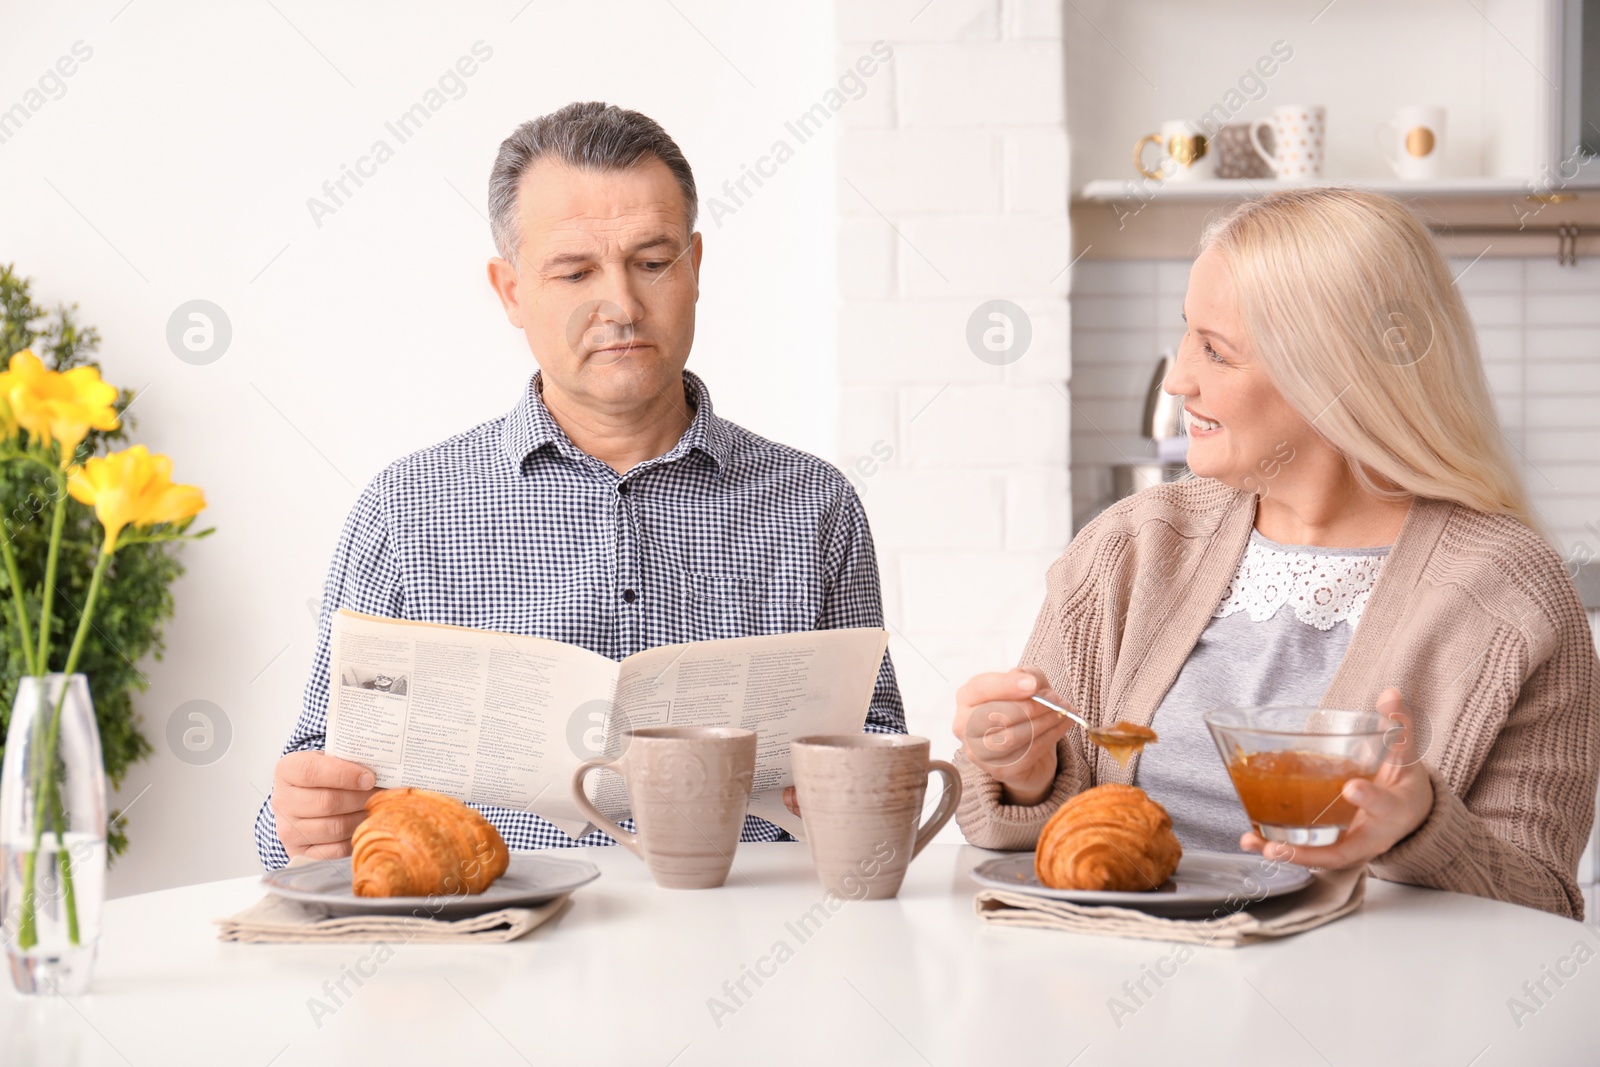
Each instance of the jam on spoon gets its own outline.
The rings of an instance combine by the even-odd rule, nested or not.
[[[1126,767],[1129,760],[1147,744],[1158,742],[1158,735],[1148,727],[1124,721],[1117,722],[1108,727],[1094,727],[1076,713],[1042,696],[1033,695],[1032,700],[1071,719],[1083,729],[1091,742],[1107,751],[1121,766]]]

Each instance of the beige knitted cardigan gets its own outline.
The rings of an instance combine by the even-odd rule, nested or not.
[[[1418,829],[1368,865],[1379,878],[1496,898],[1575,917],[1584,913],[1574,874],[1595,814],[1600,735],[1600,665],[1583,608],[1557,552],[1521,523],[1439,500],[1415,498],[1364,609],[1363,616],[1320,706],[1372,709],[1381,690],[1398,686],[1414,714],[1436,796],[1431,813]],[[1123,720],[1147,726],[1228,588],[1254,525],[1257,497],[1211,478],[1155,486],[1113,505],[1082,530],[1048,572],[1047,595],[1021,663],[1042,668],[1058,692],[1095,724]],[[965,790],[956,818],[970,843],[992,849],[1031,850],[1046,819],[1072,794],[1102,782],[1132,782],[1135,764],[1123,769],[1074,730],[1058,743],[1060,767],[1052,795],[1036,806],[1002,804],[1000,784],[958,752]]]

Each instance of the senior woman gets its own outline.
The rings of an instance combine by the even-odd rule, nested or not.
[[[1113,505],[1085,527],[1047,574],[1047,596],[1018,669],[975,676],[960,689],[954,725],[965,789],[957,821],[972,844],[995,849],[1032,849],[1045,821],[1069,796],[1101,782],[1135,783],[1168,808],[1178,837],[1188,849],[1247,849],[1315,868],[1367,867],[1378,878],[1492,897],[1579,918],[1584,906],[1574,875],[1595,811],[1600,722],[1600,665],[1584,612],[1559,555],[1541,535],[1495,420],[1472,326],[1446,263],[1423,226],[1395,199],[1371,193],[1324,188],[1280,192],[1242,206],[1207,231],[1183,302],[1187,329],[1164,390],[1185,398],[1193,479],[1152,487]],[[1358,811],[1346,835],[1329,847],[1296,847],[1263,841],[1251,831],[1201,717],[1210,708],[1272,703],[1375,709],[1409,725],[1404,743],[1372,782],[1349,781],[1343,793]],[[1156,728],[1161,740],[1125,769],[1029,694],[1050,691],[1099,726],[1120,720]]]

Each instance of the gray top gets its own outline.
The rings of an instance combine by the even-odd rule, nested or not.
[[[1186,849],[1237,853],[1239,837],[1251,827],[1201,715],[1215,708],[1263,704],[1318,704],[1341,662],[1370,589],[1390,548],[1331,548],[1277,543],[1252,530],[1250,543],[1229,590],[1158,707],[1151,725],[1159,733],[1159,743],[1147,747],[1137,766],[1134,782],[1170,812],[1176,835]]]

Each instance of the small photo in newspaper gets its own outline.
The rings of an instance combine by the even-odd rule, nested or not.
[[[407,673],[399,668],[393,667],[377,667],[359,666],[346,664],[341,669],[340,684],[346,687],[356,688],[402,696],[406,695],[408,690]]]

